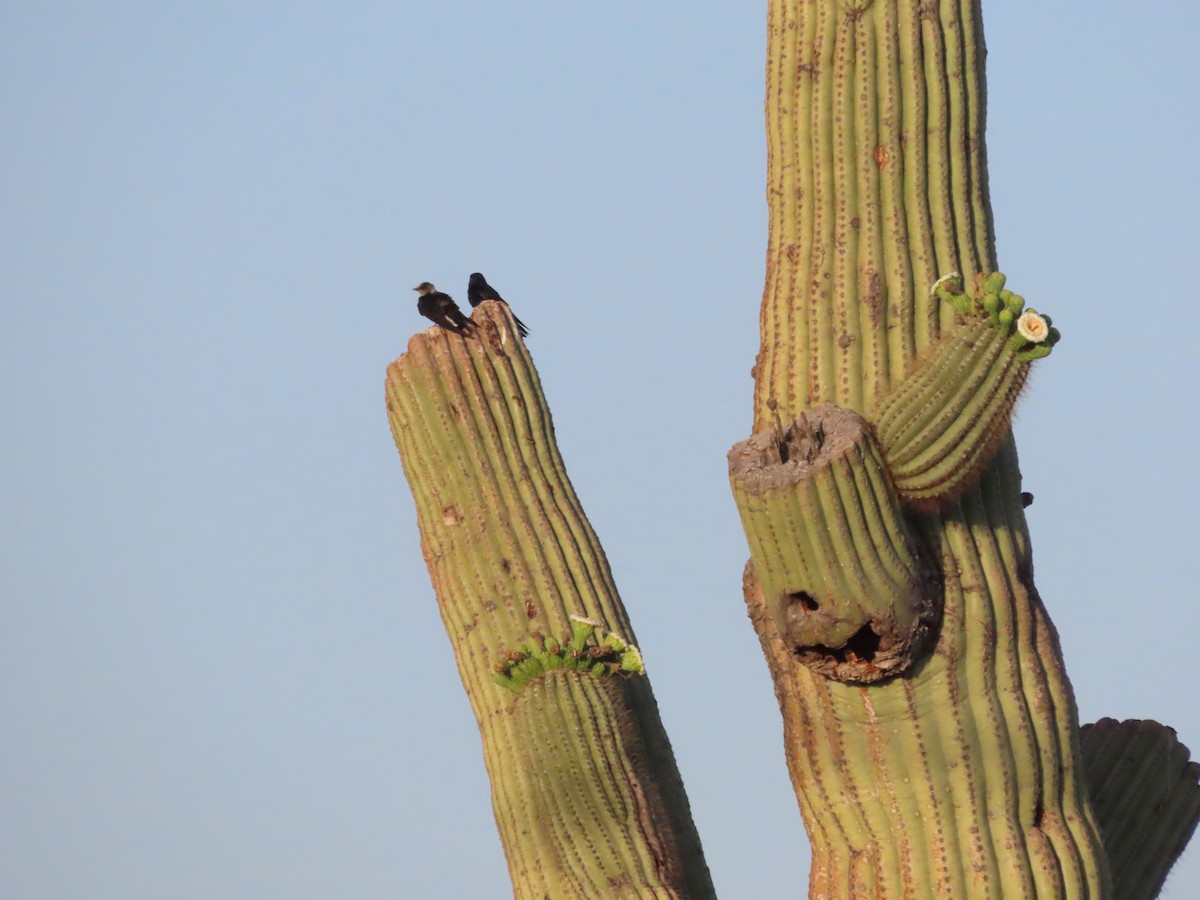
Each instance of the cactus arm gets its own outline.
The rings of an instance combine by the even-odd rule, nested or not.
[[[1188,749],[1179,742],[1173,729],[1152,721],[1102,719],[1082,728],[1082,755],[1092,803],[1112,866],[1115,895],[1123,900],[1149,900],[1158,895],[1169,870],[1183,850],[1200,820],[1200,763],[1190,761]]]
[[[460,675],[479,726],[492,789],[493,807],[516,897],[709,897],[714,894],[679,774],[604,554],[572,488],[555,444],[551,419],[532,361],[505,306],[486,302],[473,312],[477,336],[469,339],[436,328],[414,336],[404,354],[388,367],[386,389],[389,418],[416,506],[422,549]],[[516,670],[538,669],[513,690],[500,683]],[[588,665],[566,665],[575,641]],[[573,613],[601,624],[581,627]]]
[[[870,413],[897,492],[906,503],[933,510],[972,487],[1010,430],[1012,410],[1034,360],[1047,357],[1061,336],[1046,317],[1024,307],[1024,299],[1003,288],[1004,275],[975,276],[972,292],[965,291],[957,274],[940,278],[932,292],[954,309],[958,316],[942,335],[878,401]]]
[[[803,664],[839,680],[869,683],[903,672],[923,649],[940,613],[940,600],[927,564],[920,559],[917,540],[907,523],[868,424],[853,412],[825,405],[805,414],[785,432],[772,430],[735,445],[729,456],[731,484],[751,549],[751,557],[777,631],[790,652]]]

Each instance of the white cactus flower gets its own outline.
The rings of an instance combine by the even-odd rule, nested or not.
[[[1034,344],[1044,342],[1049,334],[1049,325],[1043,317],[1032,310],[1028,310],[1021,315],[1017,321],[1017,332],[1026,340]]]

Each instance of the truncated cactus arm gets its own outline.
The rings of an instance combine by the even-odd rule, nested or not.
[[[712,886],[675,761],[606,560],[567,477],[537,374],[507,307],[488,301],[474,311],[475,336],[468,339],[438,328],[416,335],[386,373],[389,419],[415,501],[423,551],[460,674],[480,728],[496,819],[517,898],[712,897]]]
[[[918,539],[906,521],[869,426],[853,412],[823,405],[803,415],[785,432],[772,430],[735,445],[729,455],[731,481],[767,607],[780,638],[796,658],[815,671],[849,682],[872,682],[904,671],[925,647],[941,613],[941,598],[928,561],[921,559]],[[796,439],[797,433],[810,436],[807,452]]]

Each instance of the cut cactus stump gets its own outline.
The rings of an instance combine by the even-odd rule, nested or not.
[[[870,683],[904,671],[926,644],[940,614],[940,598],[930,568],[921,562],[917,538],[908,527],[882,458],[867,423],[854,412],[826,405],[803,414],[786,429],[770,429],[735,445],[729,454],[730,479],[768,609],[784,643],[799,661],[816,671],[842,681]]]

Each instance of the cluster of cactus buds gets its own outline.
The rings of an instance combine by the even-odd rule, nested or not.
[[[985,315],[992,324],[1008,335],[1010,345],[1020,361],[1027,362],[1047,356],[1061,336],[1048,316],[1026,307],[1024,298],[1005,288],[1006,278],[1002,273],[978,273],[974,276],[971,292],[964,290],[962,276],[956,272],[938,279],[931,290],[931,294],[954,308],[961,316],[978,318]]]
[[[603,623],[572,615],[572,636],[561,640],[535,632],[515,649],[504,652],[493,677],[496,683],[518,694],[531,681],[552,670],[573,670],[597,676],[630,675],[645,674],[644,664],[639,650],[611,631],[599,637]]]
[[[901,501],[920,508],[934,508],[969,489],[1010,429],[1012,410],[1028,375],[1029,363],[1048,355],[1061,336],[1048,317],[1026,306],[1024,298],[1005,288],[1005,278],[1001,273],[976,274],[968,287],[957,273],[938,279],[930,292],[958,312],[957,321],[914,365],[907,376],[882,397],[870,418]]]

